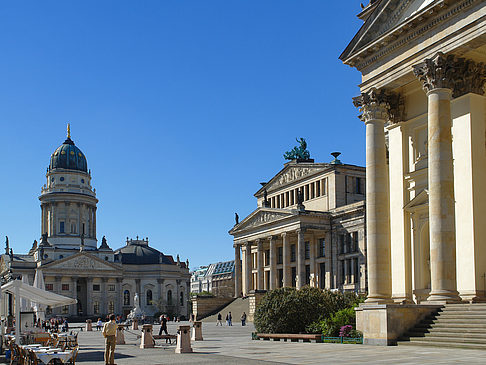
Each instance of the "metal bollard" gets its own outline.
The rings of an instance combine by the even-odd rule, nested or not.
[[[190,332],[190,326],[186,325],[182,325],[178,327],[177,338],[177,345],[175,351],[175,353],[189,353],[193,352],[191,345]]]
[[[92,321],[93,320],[90,319],[86,320],[86,331],[92,331]]]

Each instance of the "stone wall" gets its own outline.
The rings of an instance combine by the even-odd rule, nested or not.
[[[196,297],[191,299],[192,305],[192,312],[197,320],[199,320],[209,315],[211,315],[219,309],[227,305],[235,299],[233,298],[206,297]]]
[[[253,322],[256,309],[264,295],[265,295],[266,291],[262,291],[256,290],[249,293],[249,306],[248,321]]]

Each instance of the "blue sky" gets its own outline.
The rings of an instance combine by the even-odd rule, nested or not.
[[[64,141],[67,121],[71,122],[72,138],[87,157],[98,199],[97,235],[99,242],[104,234],[112,248],[122,247],[126,237],[149,236],[150,244],[167,254],[189,258],[191,267],[234,258],[232,238],[227,232],[233,226],[235,211],[243,219],[257,207],[254,195],[262,181],[267,181],[284,166],[283,153],[294,146],[296,137],[306,137],[312,158],[319,162],[329,162],[333,151],[342,151],[341,160],[346,163],[365,165],[364,125],[358,120],[351,98],[359,93],[360,74],[337,59],[362,23],[355,15],[360,11],[360,1],[288,0],[260,0],[84,1],[1,1],[0,9],[0,237],[8,235],[15,252],[24,254],[40,236],[40,208],[38,199],[51,153]]]

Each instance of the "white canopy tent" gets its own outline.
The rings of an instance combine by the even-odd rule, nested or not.
[[[33,287],[45,290],[45,286],[44,277],[41,269],[36,269],[35,277],[34,280]],[[40,303],[33,302],[33,308],[35,312],[36,316],[42,320],[45,320],[45,306]]]
[[[15,316],[16,320],[15,323],[16,343],[20,344],[20,309],[21,311],[20,299],[23,298],[42,305],[53,307],[57,307],[67,305],[76,304],[78,300],[40,289],[27,284],[19,280],[13,280],[1,286],[2,293],[10,293],[14,295],[15,301]],[[1,314],[5,316],[5,313]]]

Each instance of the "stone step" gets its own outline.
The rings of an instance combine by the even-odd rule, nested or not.
[[[464,323],[460,322],[444,323],[441,321],[437,323],[436,323],[431,326],[427,327],[423,326],[420,328],[442,328],[461,329],[466,330],[471,328],[471,327],[483,329],[486,329],[486,324],[478,323]]]
[[[444,333],[465,334],[485,334],[486,336],[486,332],[485,329],[477,328],[460,328],[462,329],[455,328],[451,328],[447,327],[443,328],[438,327],[440,328],[432,327],[434,328],[429,328],[425,330],[429,333]]]
[[[424,342],[417,342],[402,341],[398,342],[399,347],[400,346],[419,346],[442,347],[454,348],[471,349],[475,349],[486,350],[486,345],[481,344],[461,343],[438,342],[428,342],[422,341]]]
[[[447,305],[440,310],[445,311],[457,311],[455,310],[464,311],[486,311],[486,303],[483,303],[479,304],[451,304]]]
[[[446,317],[442,318],[442,317],[435,320],[433,320],[433,325],[440,323],[443,324],[454,324],[477,325],[481,324],[486,325],[486,319],[470,318],[466,318],[458,317],[460,318],[451,317],[453,318]],[[427,323],[428,324],[431,322]]]
[[[452,312],[450,313],[441,313],[441,315],[436,317],[436,319],[440,318],[441,320],[444,319],[463,319],[482,320],[486,320],[486,313],[482,314],[468,313],[456,313]]]
[[[423,337],[427,338],[434,337],[443,337],[461,339],[482,339],[486,340],[486,332],[458,332],[460,331],[454,332],[439,332],[435,331],[429,332],[411,331],[407,333],[407,337]]]
[[[432,336],[420,337],[412,337],[410,338],[410,342],[432,342],[455,343],[461,343],[480,344],[484,344],[486,347],[486,339],[482,338],[470,338],[472,337],[467,338],[449,337],[444,337],[434,336],[430,335]]]

